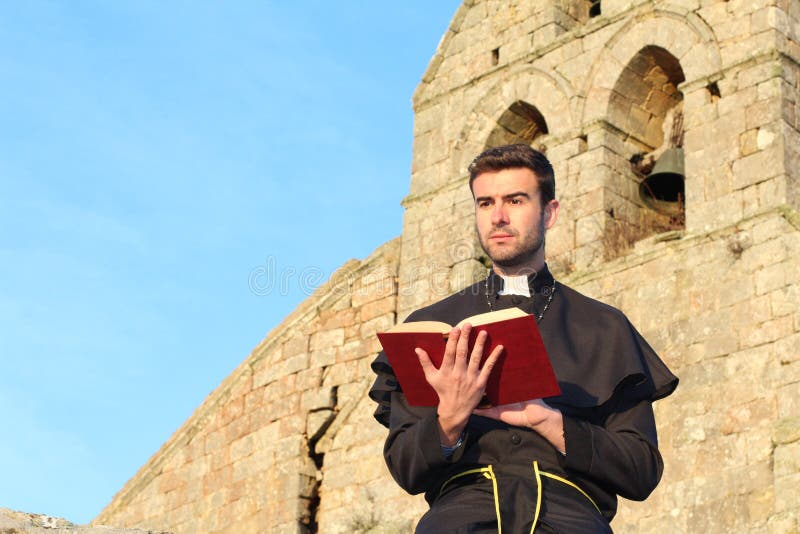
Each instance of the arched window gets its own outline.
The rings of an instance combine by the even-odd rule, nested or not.
[[[685,225],[682,137],[682,95],[677,86],[685,79],[679,61],[665,49],[655,46],[648,46],[641,49],[625,67],[616,82],[610,99],[608,119],[622,138],[626,157],[630,162],[630,169],[617,169],[614,189],[618,192],[619,200],[607,211],[613,221],[606,231],[606,256],[613,257],[624,251],[635,242],[650,235],[670,230],[682,229]]]
[[[522,101],[516,101],[498,119],[497,124],[488,137],[485,148],[516,143],[533,144],[535,139],[548,133],[547,125],[543,116],[536,107]],[[534,148],[540,149],[543,147],[535,146]]]

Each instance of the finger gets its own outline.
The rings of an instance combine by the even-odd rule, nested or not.
[[[470,356],[469,365],[470,370],[477,374],[483,354],[485,345],[488,335],[486,331],[480,331],[476,337],[476,341]]]
[[[415,352],[418,358],[426,378],[428,381],[429,376],[433,376],[437,371],[430,358],[426,351],[421,348],[414,348]]]
[[[440,369],[444,367],[453,367],[457,348],[457,344],[460,336],[460,330],[457,328],[453,328],[449,333]]]
[[[482,369],[481,368],[480,381],[483,383],[487,382],[490,375],[504,349],[503,345],[497,345],[491,353],[484,363]]]
[[[462,330],[456,348],[456,357],[466,359],[468,354],[469,342],[470,334],[472,327],[468,322],[462,326]]]

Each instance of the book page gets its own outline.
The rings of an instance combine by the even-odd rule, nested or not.
[[[494,311],[476,315],[466,318],[459,322],[456,326],[460,328],[464,323],[469,323],[473,326],[478,326],[524,316],[527,315],[524,311],[515,307],[502,310]]]
[[[413,332],[433,332],[447,334],[451,331],[453,327],[444,322],[432,321],[419,321],[415,322],[400,323],[385,331],[388,333]]]

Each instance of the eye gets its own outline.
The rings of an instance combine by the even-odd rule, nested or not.
[[[518,205],[522,204],[522,199],[518,197],[514,197],[509,200],[509,204],[514,205]]]
[[[486,207],[490,206],[490,201],[486,200],[480,200],[477,202],[477,206],[480,208],[486,208]]]

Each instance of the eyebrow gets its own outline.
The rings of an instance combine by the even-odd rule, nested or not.
[[[523,197],[530,200],[530,195],[523,191],[518,191],[511,193],[502,196],[503,200],[508,200],[519,197]],[[494,197],[488,196],[475,197],[475,203],[488,200],[492,200]]]

